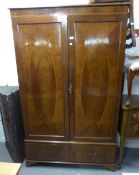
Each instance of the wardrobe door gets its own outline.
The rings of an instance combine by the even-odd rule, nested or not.
[[[124,59],[125,38],[126,30],[126,22],[127,16],[120,14],[94,14],[90,15],[77,15],[69,17],[69,65],[70,73],[69,77],[70,111],[70,134],[72,139],[75,140],[87,141],[91,140],[104,141],[114,141],[116,133],[117,127],[117,123],[119,112],[119,105],[121,93],[122,81],[122,74]]]
[[[26,136],[26,139],[38,139],[61,140],[68,139],[69,131],[67,99],[67,94],[65,90],[68,88],[67,65],[68,62],[66,53],[67,51],[66,45],[67,37],[66,39],[67,23],[67,19],[60,17],[50,17],[45,16],[38,15],[40,16],[33,16],[13,17],[14,39],[15,39],[17,63],[19,79],[22,106]]]

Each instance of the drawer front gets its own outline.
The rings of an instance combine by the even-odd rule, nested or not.
[[[92,144],[88,145],[89,144],[80,145],[76,144],[78,145],[71,145],[70,153],[71,159],[71,161],[75,162],[90,163],[114,163],[116,160],[116,146],[110,146],[90,145]]]
[[[129,111],[129,116],[128,123],[139,123],[139,110],[134,110],[130,112]]]
[[[115,163],[116,161],[116,146],[103,145],[83,144],[74,144],[68,143],[64,144],[56,143],[26,143],[26,156],[28,160],[43,161],[65,162],[76,163],[86,163],[91,164],[96,163]]]
[[[47,143],[26,143],[26,156],[28,160],[46,161],[68,161],[69,156],[68,153],[68,149],[67,145],[63,144]]]
[[[129,137],[139,137],[139,124],[129,124],[127,130],[126,136]]]

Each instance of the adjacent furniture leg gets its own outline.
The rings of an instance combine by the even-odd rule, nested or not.
[[[124,150],[124,146],[126,134],[127,123],[128,121],[128,115],[127,117],[128,113],[125,109],[123,112],[122,125],[120,137],[120,149],[119,153],[120,151],[119,158],[119,166],[120,168],[123,158]]]
[[[113,165],[104,165],[103,167],[114,172],[115,170],[116,172],[117,166],[116,164],[115,164]]]
[[[129,68],[128,75],[128,84],[127,82],[128,86],[127,89],[128,87],[128,96],[126,104],[126,106],[130,106],[131,102],[131,98],[132,88],[132,84],[134,76],[134,71],[133,71],[130,69]]]
[[[26,161],[26,167],[29,167],[37,163],[38,162],[27,160]]]

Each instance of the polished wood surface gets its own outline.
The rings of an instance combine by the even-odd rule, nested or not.
[[[97,4],[80,6],[40,8],[28,9],[12,9],[11,13],[13,25],[17,66],[19,79],[21,98],[26,136],[25,140],[26,148],[27,166],[37,162],[70,163],[99,164],[104,165],[112,169],[116,169],[116,143],[117,125],[122,85],[122,72],[124,61],[124,55],[126,32],[127,15],[129,3],[119,3],[113,4],[109,3],[103,4],[99,3]]]
[[[91,145],[87,144],[89,145],[80,144],[82,145],[77,144],[71,145],[70,148],[71,161],[76,162],[80,162],[82,159],[84,163],[114,163],[116,158],[116,145],[115,147],[113,146],[105,145],[104,147],[104,145],[102,146],[98,144],[99,145]]]
[[[133,95],[132,98],[130,107],[126,106],[126,96],[123,96],[123,104],[121,108],[121,112],[119,120],[119,126],[120,142],[120,147],[119,162],[120,167],[123,160],[124,150],[124,146],[126,138],[128,137],[132,138],[139,137],[139,96],[137,95]]]
[[[27,159],[30,160],[48,161],[59,161],[64,162],[69,161],[69,153],[68,144],[52,143],[47,144],[45,143],[26,143],[26,147]]]
[[[70,82],[73,86],[73,95],[69,98],[71,98],[71,103],[73,116],[71,120],[71,126],[72,136],[76,139],[107,139],[112,139],[113,135],[115,132],[113,125],[117,123],[113,123],[118,117],[118,112],[115,113],[118,104],[115,104],[116,100],[119,101],[121,91],[116,91],[119,85],[119,81],[121,73],[121,63],[123,66],[123,60],[121,56],[122,51],[119,38],[123,39],[121,34],[125,32],[124,30],[125,22],[123,24],[124,16],[120,15],[103,15],[99,14],[97,15],[85,15],[87,16],[76,15],[69,18],[69,30],[70,36],[73,36],[74,38],[70,43],[70,50],[69,54],[70,58],[70,65],[72,65],[71,77]]]
[[[20,73],[22,77],[22,87],[21,94],[24,101],[24,114],[28,130],[26,130],[26,136],[35,138],[54,137],[60,138],[67,137],[66,127],[65,126],[64,119],[65,115],[64,111],[65,105],[65,97],[64,93],[66,85],[66,81],[64,75],[64,63],[63,59],[65,46],[64,48],[64,28],[62,22],[63,19],[51,18],[37,18],[33,19],[29,17],[27,18],[21,18],[17,26],[18,30],[18,40],[19,44],[18,50],[20,53],[19,59]]]
[[[78,144],[70,142],[70,143],[58,143],[50,142],[52,143],[46,142],[48,143],[43,143],[39,142],[41,143],[26,143],[27,159],[30,160],[49,161],[69,162],[73,163],[78,163],[82,161],[84,163],[102,163],[100,164],[107,163],[114,163],[116,156],[116,145],[104,145],[96,144],[82,143],[78,143]],[[39,147],[40,149],[37,148]]]
[[[0,175],[18,175],[19,170],[21,166],[21,164],[19,163],[10,163],[0,162]]]

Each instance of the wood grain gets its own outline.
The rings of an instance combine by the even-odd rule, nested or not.
[[[49,18],[44,20],[42,24],[39,19],[32,20],[32,18],[25,19],[20,19],[24,21],[17,24],[16,28],[18,31],[18,41],[19,45],[18,50],[20,55],[18,58],[20,62],[20,70],[22,78],[22,97],[26,103],[23,104],[25,111],[25,117],[27,120],[26,124],[29,129],[28,133],[26,133],[28,137],[59,137],[61,138],[66,137],[66,133],[64,125],[64,112],[65,104],[64,90],[66,85],[64,83],[64,76],[63,47],[63,27],[62,20],[58,21],[56,18],[54,19]]]
[[[118,117],[118,112],[117,108],[118,104],[115,103],[121,92],[117,92],[118,81],[121,73],[120,69],[121,69],[120,65],[123,64],[123,60],[121,60],[121,45],[120,41],[122,37],[123,30],[122,25],[124,17],[120,15],[103,15],[100,14],[96,15],[78,15],[72,16],[69,24],[70,28],[69,29],[70,35],[74,37],[73,43],[70,47],[70,63],[72,67],[70,83],[73,87],[74,92],[71,98],[72,111],[71,126],[71,130],[72,136],[74,140],[99,139],[101,140],[106,139],[112,139],[114,131],[115,122]]]

